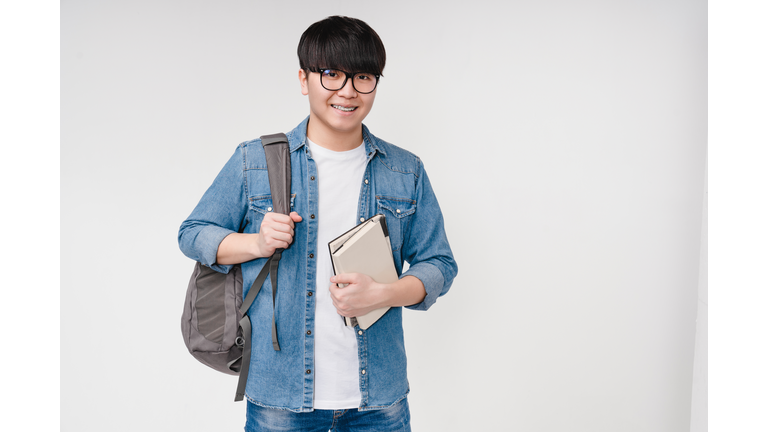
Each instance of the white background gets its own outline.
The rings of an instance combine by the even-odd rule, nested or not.
[[[185,351],[178,331],[181,302],[192,263],[177,250],[176,231],[239,141],[294,127],[309,111],[297,83],[296,43],[307,25],[332,13],[361,17],[379,32],[390,54],[374,110],[366,123],[375,134],[415,152],[423,158],[441,202],[460,272],[450,294],[427,313],[405,314],[414,430],[673,431],[686,429],[690,419],[706,143],[706,9],[697,2],[521,2],[502,7],[481,2],[445,8],[432,3],[280,3],[176,1],[84,2],[64,3],[62,10],[62,308],[62,428],[70,431],[109,430],[241,430],[245,405],[231,403],[235,381],[194,362]]]
[[[363,18],[379,32],[388,50],[388,63],[368,125],[375,134],[421,155],[440,199],[460,272],[451,292],[426,313],[405,313],[414,430],[668,431],[689,430],[697,307],[708,303],[699,301],[703,259],[707,101],[706,8],[702,2],[514,2],[502,7],[486,1],[457,6],[405,2],[374,5],[349,2],[261,4],[250,2],[80,2],[61,5],[61,324],[61,422],[63,430],[242,430],[244,405],[230,402],[235,381],[197,364],[185,351],[178,330],[184,288],[192,265],[176,248],[176,231],[239,141],[294,127],[307,113],[306,102],[299,92],[295,48],[302,31],[313,22],[333,13]]]

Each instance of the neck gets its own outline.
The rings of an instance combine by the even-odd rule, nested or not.
[[[307,128],[307,137],[316,144],[333,151],[346,151],[354,149],[358,147],[362,141],[362,125],[356,130],[346,132],[331,130],[320,126],[318,121],[313,121],[310,115],[310,119]]]

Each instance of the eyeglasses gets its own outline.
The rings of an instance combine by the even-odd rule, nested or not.
[[[340,70],[330,69],[309,68],[310,72],[319,73],[321,84],[326,90],[333,91],[337,91],[343,88],[346,84],[348,79],[352,77],[352,83],[353,87],[358,93],[365,94],[372,93],[376,88],[380,75],[370,73],[356,72],[352,73]]]

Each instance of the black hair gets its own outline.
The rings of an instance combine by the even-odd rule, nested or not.
[[[313,24],[302,34],[297,51],[301,69],[307,70],[329,68],[343,70],[349,72],[363,72],[381,75],[385,66],[386,58],[385,48],[378,34],[367,24],[361,20],[343,16],[331,16]]]

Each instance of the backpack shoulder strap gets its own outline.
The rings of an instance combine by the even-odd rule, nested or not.
[[[280,350],[277,335],[275,316],[276,298],[278,287],[278,266],[283,249],[278,249],[267,261],[252,285],[241,306],[243,317],[240,322],[244,341],[242,363],[236,394],[235,401],[243,400],[250,365],[251,345],[251,324],[248,311],[262,287],[268,275],[271,275],[273,308],[272,339],[273,347],[276,351]],[[290,152],[287,136],[283,133],[261,136],[262,144],[264,148],[273,207],[274,211],[284,214],[289,214],[290,208],[291,173]]]
[[[283,214],[290,214],[290,206],[291,172],[290,151],[287,136],[283,133],[267,135],[261,137],[262,144],[264,148],[265,152],[271,194],[274,211]]]
[[[287,136],[283,133],[261,136],[263,146],[265,151],[272,202],[274,211],[286,215],[290,213],[291,166],[290,159],[290,151]],[[272,331],[273,347],[276,351],[280,350],[277,335],[274,311],[278,286],[278,266],[283,249],[277,249],[264,267],[268,266],[272,285],[273,309],[273,320]]]

